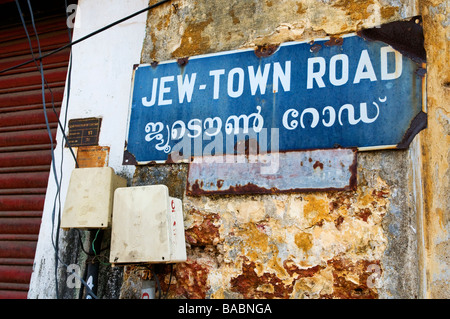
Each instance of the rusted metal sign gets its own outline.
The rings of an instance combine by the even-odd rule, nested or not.
[[[426,120],[426,115],[422,110],[424,77],[421,71],[423,66],[404,56],[387,44],[379,41],[369,41],[353,34],[340,38],[330,38],[307,42],[289,42],[277,47],[260,48],[256,50],[239,50],[192,57],[179,60],[135,66],[127,142],[123,164],[145,164],[151,162],[168,162],[190,161],[192,156],[210,156],[235,153],[235,145],[243,140],[256,139],[260,148],[267,151],[286,151],[343,147],[355,147],[359,150],[386,148],[405,148]]]
[[[356,188],[356,176],[357,154],[356,149],[329,149],[327,150],[320,150],[298,151],[253,155],[244,155],[217,157],[218,156],[195,158],[189,165],[187,188],[186,193],[191,196],[217,194],[250,194],[277,193],[319,190],[348,190]]]
[[[94,167],[107,167],[109,160],[110,147],[106,146],[84,146],[78,147],[77,154],[77,162],[79,168]]]
[[[68,141],[71,147],[88,146],[98,145],[98,141],[99,137],[101,122],[101,118],[82,118],[78,119],[73,119],[69,121],[69,128]]]

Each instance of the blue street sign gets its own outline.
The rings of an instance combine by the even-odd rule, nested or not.
[[[423,127],[422,94],[424,79],[416,71],[422,67],[404,56],[385,43],[367,41],[353,34],[340,39],[323,39],[312,42],[292,42],[281,44],[272,55],[263,56],[254,50],[238,50],[192,57],[188,59],[169,61],[151,65],[138,65],[134,71],[133,85],[127,142],[123,164],[189,160],[193,156],[232,154],[238,152],[237,147],[244,141],[256,141],[257,152],[284,151],[341,147],[356,147],[360,150],[379,148],[391,148],[406,147],[417,131],[413,126]]]

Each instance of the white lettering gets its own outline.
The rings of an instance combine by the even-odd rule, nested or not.
[[[148,101],[147,97],[143,97],[142,99],[142,103],[145,107],[149,107],[154,105],[156,100],[156,95],[158,80],[159,79],[155,78],[152,83],[152,92],[151,99],[152,100]]]
[[[402,55],[390,46],[380,47],[380,70],[376,74],[368,50],[361,50],[356,68],[350,70],[350,63],[348,54],[336,54],[327,59],[323,57],[311,57],[307,59],[306,89],[323,88],[330,85],[338,87],[349,83],[353,78],[353,84],[357,84],[364,80],[374,81],[380,80],[394,80],[400,77],[402,73]],[[212,82],[212,98],[216,100],[224,97],[238,98],[244,95],[244,89],[248,88],[252,96],[259,94],[263,95],[267,93],[267,88],[272,86],[272,94],[283,90],[287,93],[291,88],[291,61],[285,61],[284,64],[280,62],[267,63],[263,65],[250,65],[246,67],[235,67],[228,71],[224,69],[209,70],[209,76],[213,77]],[[146,107],[157,105],[171,105],[174,98],[170,91],[175,89],[172,85],[177,85],[179,103],[191,103],[194,97],[194,89],[201,91],[211,86],[207,83],[197,84],[197,73],[181,75],[176,75],[176,80],[174,84],[175,76],[166,76],[159,78],[153,78],[151,84],[144,88],[150,91],[148,95],[141,98],[142,105]],[[227,82],[226,84],[227,96],[221,91],[225,74]],[[332,123],[332,117],[327,123]],[[249,86],[245,86],[248,79]],[[330,112],[328,116],[334,116]],[[355,72],[350,75],[350,71]],[[272,84],[268,79],[271,78]]]
[[[360,116],[361,120],[365,123],[372,123],[378,118],[379,114],[379,107],[377,103],[375,102],[373,102],[373,104],[376,108],[376,114],[373,118],[369,118],[367,112],[367,103],[360,103]]]
[[[400,77],[402,73],[402,57],[401,53],[400,53],[392,48],[393,47],[385,46],[387,47],[382,47],[380,51],[381,69],[381,79],[384,80],[391,80],[396,79]],[[395,65],[394,72],[390,73],[388,71],[388,53],[394,53],[395,55]]]
[[[367,103],[360,103],[360,117],[359,119],[355,119],[354,113],[354,109],[353,105],[349,104],[346,104],[341,107],[338,114],[338,117],[340,125],[343,125],[341,118],[341,115],[344,110],[347,110],[348,114],[348,118],[349,124],[354,125],[361,121],[365,123],[372,123],[378,118],[379,114],[379,107],[377,103],[373,102],[373,104],[376,108],[376,114],[373,118],[369,118],[367,114]]]
[[[225,314],[231,313],[248,314],[259,313],[257,314],[264,313],[272,313],[271,309],[269,304],[263,305],[265,304],[248,304],[241,303],[237,304],[223,304],[222,307],[222,313]]]
[[[66,24],[68,28],[80,28],[81,26],[81,11],[78,5],[74,4],[71,4],[67,6],[66,11],[67,13],[74,12],[67,16]]]
[[[322,57],[316,57],[312,58],[308,58],[307,74],[307,89],[312,89],[313,87],[314,82],[313,81],[315,80],[319,88],[325,87],[325,84],[322,78],[324,76],[326,69],[325,59]],[[319,70],[316,72],[314,72],[314,66],[315,64],[319,64]]]
[[[243,124],[242,131],[244,134],[248,133],[250,119],[253,118],[252,127],[255,132],[260,132],[263,127],[264,121],[263,117],[260,114],[261,110],[261,106],[257,105],[257,112],[249,115],[248,116],[244,114],[240,115],[241,116],[232,115],[226,120],[225,130],[227,134],[239,134],[241,129],[240,125],[241,119]]]
[[[222,121],[220,117],[216,117],[212,118],[209,118],[205,119],[204,124],[205,134],[209,136],[213,136],[217,135],[220,131],[222,126]],[[214,129],[214,125],[215,121],[217,124],[216,131],[214,132],[211,130]]]
[[[267,147],[268,143],[267,133],[267,129],[263,129],[262,133],[259,134],[259,153],[260,151],[259,157],[261,161],[269,165],[261,167],[261,174],[277,174],[279,167],[279,128],[271,128],[271,139],[270,143],[271,151],[267,152],[268,151]]]
[[[218,155],[223,155],[223,149],[222,151],[223,145],[223,134],[219,134],[220,130],[216,131],[218,132],[213,139],[211,137],[212,135],[207,134],[207,131],[204,132],[203,140],[207,141],[211,140],[213,141],[209,143],[204,147],[202,155],[207,157],[212,156],[207,159],[210,159],[210,163],[215,162],[219,163],[223,161],[223,157]]]
[[[164,77],[161,77],[160,82],[159,94],[158,105],[168,105],[172,104],[172,99],[164,100],[164,94],[166,93],[170,93],[170,87],[165,87],[166,82],[169,82],[174,81],[174,76],[168,76]]]
[[[359,104],[359,111],[360,117],[355,119],[355,107],[351,104],[345,104],[340,107],[337,115],[339,124],[342,126],[344,125],[343,118],[343,114],[346,113],[348,122],[351,125],[355,125],[361,122],[368,124],[375,122],[379,116],[380,112],[380,108],[377,102],[372,102],[373,107],[370,112],[370,117],[368,110],[368,103],[363,102]],[[305,128],[304,117],[307,112],[312,115],[311,125],[309,124],[311,128],[315,128],[319,124],[320,118],[319,111],[315,108],[305,108],[301,113],[297,110],[292,108],[285,111],[282,118],[282,124],[285,129],[292,130],[297,128],[300,121],[301,128]],[[336,121],[336,110],[331,106],[325,106],[322,111],[322,115],[323,117],[321,123],[326,127],[330,127],[334,125]],[[377,98],[379,102],[383,103],[387,101],[387,97],[382,98]],[[300,116],[300,120],[298,120],[299,114]]]
[[[184,306],[179,306],[178,313],[183,314],[204,314],[208,317],[211,314],[212,306],[207,306],[197,305],[195,306],[189,305],[186,302]]]
[[[291,91],[290,90],[291,66],[291,61],[286,61],[285,64],[285,69],[284,73],[279,62],[274,63],[273,80],[273,92],[276,93],[279,91],[278,88],[278,82],[280,81],[285,92]]]
[[[151,142],[152,140],[161,141],[154,147],[158,150],[163,151],[167,153],[170,152],[169,139],[165,142],[163,133],[162,132],[164,129],[164,124],[161,122],[150,122],[146,124],[145,128],[145,132],[149,134],[145,134],[145,139],[147,142]],[[169,135],[170,133],[169,128],[166,124],[166,129],[168,133]]]
[[[350,125],[355,125],[361,120],[359,119],[355,119],[354,112],[354,108],[352,104],[344,104],[339,110],[338,116],[339,122],[342,127],[343,124],[341,118],[342,112],[345,110],[347,110],[348,114],[348,121]]]
[[[193,135],[192,136],[189,132],[188,134],[188,137],[193,138],[199,137],[202,131],[202,124],[201,120],[197,119],[192,119],[188,122],[188,126],[187,124],[189,130],[193,130],[197,132]],[[200,124],[195,124],[195,122],[199,123]]]
[[[325,112],[328,111],[329,115],[329,120],[327,123],[323,118],[322,122],[325,127],[330,127],[334,124],[336,117],[336,113],[333,107],[329,106],[326,106],[323,110],[323,114],[325,117]]]
[[[80,270],[80,266],[76,264],[69,264],[67,268],[67,273],[69,274],[67,277],[66,283],[68,288],[80,288],[81,286],[80,275],[81,271]]]
[[[258,88],[259,86],[260,92],[261,94],[265,94],[268,77],[270,68],[270,64],[269,63],[264,66],[264,70],[262,75],[261,72],[261,68],[259,65],[256,73],[257,74],[255,74],[253,66],[249,66],[248,69],[249,73],[249,77],[251,92],[252,95],[255,95]]]
[[[294,118],[298,117],[299,113],[296,109],[289,109],[283,114],[282,123],[283,125],[286,129],[291,130],[295,129],[298,125],[298,121],[297,120],[293,120],[288,123],[288,116],[290,115]]]
[[[222,69],[218,69],[220,70],[214,70],[210,71],[209,75],[214,77],[213,94],[213,99],[218,99],[219,97],[220,80],[220,76],[224,74],[226,70]]]
[[[302,113],[300,119],[300,123],[302,128],[305,128],[304,121],[303,123],[303,118],[305,113],[309,113],[312,114],[313,118],[312,120],[311,127],[312,128],[316,127],[319,121],[319,115],[318,111],[314,108],[306,108]]]
[[[381,276],[381,268],[379,265],[375,264],[370,264],[367,268],[367,272],[372,272],[372,274],[367,278],[366,283],[368,288],[380,288],[379,285],[379,279]]]
[[[190,80],[187,74],[185,76],[183,81],[182,75],[178,75],[177,78],[178,88],[179,104],[183,103],[185,97],[187,98],[187,102],[191,102],[194,86],[196,78],[196,73],[192,73]]]
[[[177,140],[183,137],[185,133],[186,129],[184,121],[178,120],[173,123],[171,133],[172,140]],[[177,130],[176,125],[179,125],[179,127]]]
[[[368,79],[371,81],[375,81],[377,80],[371,61],[367,50],[363,50],[360,57],[355,75],[355,77],[353,83],[355,84],[360,82],[360,80],[364,79]]]
[[[242,68],[234,68],[228,72],[228,84],[227,88],[228,94],[231,97],[236,98],[242,95],[244,87],[244,72]],[[234,83],[235,75],[237,75],[238,81],[238,86],[236,90],[234,90]]]
[[[348,56],[344,54],[337,54],[339,55],[334,55],[330,60],[330,71],[329,78],[331,83],[335,86],[340,86],[345,84],[348,80],[348,69],[349,67]],[[339,80],[336,76],[336,67],[337,61],[341,61],[341,76]]]

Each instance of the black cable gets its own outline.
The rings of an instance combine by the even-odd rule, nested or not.
[[[48,120],[46,109],[45,92],[45,87],[46,81],[44,75],[42,61],[38,64],[35,58],[31,42],[25,22],[23,18],[23,14],[18,0],[15,0],[21,19],[26,34],[29,42],[30,48],[31,53],[34,59],[31,61],[34,61],[41,75],[41,84],[43,103],[44,116],[48,133],[49,135],[51,145],[52,167],[55,176],[55,180],[57,188],[57,194],[56,194],[53,208],[52,213],[52,232],[51,236],[52,242],[55,252],[55,269],[56,291],[56,295],[58,298],[58,290],[57,273],[58,269],[57,265],[59,260],[66,267],[68,267],[60,258],[58,254],[58,242],[55,243],[53,239],[54,223],[54,215],[55,211],[56,199],[59,195],[60,191],[60,184],[58,183],[56,171],[54,154],[53,145],[53,140],[50,127]],[[38,48],[39,54],[41,57],[41,49],[39,39],[35,25],[33,12],[29,0],[27,0],[31,16],[31,20],[32,24],[36,37]],[[89,293],[93,295],[93,297],[97,299],[85,282],[75,274],[82,283],[86,286]],[[59,226],[57,230],[57,236],[59,233]],[[53,104],[53,98],[52,101]]]
[[[34,20],[32,8],[29,0],[27,1],[31,16],[31,20],[36,37],[38,48],[39,56],[35,57],[28,32],[18,0],[15,0],[18,8],[25,31],[30,45],[30,49],[33,59],[24,62],[0,71],[0,74],[33,62],[35,63],[41,75],[41,84],[44,116],[51,146],[52,168],[56,184],[57,190],[52,211],[52,230],[51,238],[55,253],[55,277],[56,295],[58,298],[58,283],[57,279],[58,275],[58,262],[61,262],[64,266],[68,267],[60,258],[58,253],[59,249],[59,232],[61,204],[60,191],[60,184],[57,178],[56,167],[54,153],[54,144],[48,119],[45,96],[45,85],[50,90],[52,101],[52,108],[55,113],[53,94],[44,76],[42,59],[70,47],[87,39],[112,27],[136,16],[159,6],[172,0],[163,0],[116,21],[85,36],[75,41],[71,41],[71,37],[69,33],[69,43],[44,55],[42,55],[39,39]],[[70,94],[71,57],[70,55],[68,85],[66,103],[65,122],[63,127],[58,118],[58,124],[73,156],[77,167],[79,166],[65,134],[65,130],[67,119],[68,98]],[[54,239],[55,217],[56,203],[57,199],[59,200],[58,225],[56,232],[56,243]],[[88,293],[92,295],[93,298],[97,299],[97,297],[82,278],[78,278],[87,288]],[[158,285],[159,293],[159,298],[161,298],[162,292],[157,276],[155,276]],[[61,173],[60,180],[62,181],[62,156],[61,161]],[[66,17],[67,15],[67,1],[65,1],[66,7]],[[39,65],[36,61],[40,61]]]
[[[57,177],[55,160],[54,153],[54,146],[53,139],[51,131],[47,114],[45,94],[45,82],[42,59],[39,64],[39,71],[41,75],[41,85],[43,106],[44,116],[48,134],[49,136],[51,146],[52,168],[54,175],[55,181],[58,189],[54,204],[52,218],[52,229],[51,236],[52,242],[55,252],[55,281],[56,297],[58,298],[58,267],[59,255],[58,257],[59,240],[53,241],[54,227],[54,216],[55,210],[56,200],[59,196],[60,192],[60,184]],[[33,11],[29,0],[27,2],[30,13],[32,25],[36,38],[38,49],[39,56],[42,55],[40,43],[39,38],[35,24]],[[20,12],[20,6],[18,0],[16,2]],[[57,234],[56,238],[60,237],[59,236],[59,229],[57,229]],[[33,50],[31,46],[30,49],[33,53]]]
[[[72,51],[69,56],[69,60],[68,71],[66,87],[67,88],[66,93],[66,104],[65,108],[64,125],[65,126],[61,127],[63,133],[64,139],[70,151],[71,152],[75,162],[75,167],[77,168],[79,167],[78,162],[75,155],[74,154],[72,148],[68,139],[65,135],[65,131],[67,123],[68,107],[70,96],[71,83],[72,63]],[[69,44],[72,40],[72,36],[70,28],[68,26],[67,30],[68,32]],[[66,19],[69,19],[67,9],[68,5],[67,4],[67,0],[65,0],[66,15]],[[61,155],[62,157],[64,152],[64,148],[62,148]],[[62,163],[61,165],[61,175],[62,173]],[[58,122],[60,123],[59,120],[58,118]]]
[[[82,240],[82,235],[80,229],[76,228],[73,228],[71,229],[77,231],[78,235],[78,240],[82,251],[87,255],[92,257],[101,256],[98,254],[94,254],[90,253],[84,248],[84,244]],[[107,250],[111,247],[109,245],[105,247],[101,249],[100,248],[100,252]]]
[[[153,9],[163,4],[173,0],[162,0],[149,6],[134,13],[130,15],[118,20],[87,35],[77,40],[72,42],[72,41],[67,44],[56,49],[46,54],[42,55],[40,54],[35,60],[41,60],[51,55],[61,51],[87,39],[112,27],[123,22],[132,18],[140,14]],[[26,61],[17,65],[1,70],[0,74],[14,69],[30,63],[34,61],[33,59]]]
[[[166,291],[166,293],[164,299],[168,299],[167,298],[169,291],[171,283],[173,272],[173,264],[169,264],[171,265],[171,271],[169,281],[168,287]]]
[[[54,113],[58,119],[58,124],[62,131],[63,138],[66,142],[69,149],[75,161],[76,165],[76,167],[78,167],[78,163],[75,155],[68,139],[65,133],[65,130],[59,120],[57,112],[54,103],[54,95],[52,90],[44,76],[45,87],[49,90],[51,97],[51,101],[52,109]],[[24,26],[26,25],[23,16],[23,14],[20,7],[21,6],[16,3],[20,16],[29,45],[31,53],[33,59],[29,61],[34,62],[39,72],[40,72],[40,68],[38,64],[38,61],[36,57],[32,48],[32,45],[30,36],[26,27]],[[39,62],[42,63],[42,61]]]
[[[84,245],[82,241],[82,237],[81,232],[78,228],[72,228],[78,232],[78,236],[79,244],[81,249],[86,255],[91,256],[95,256],[94,254],[90,254],[89,252],[84,249]]]
[[[155,272],[151,269],[153,268],[149,268],[152,274],[155,278],[155,282],[156,281],[159,293],[159,295],[158,299],[161,299],[162,294],[162,290],[160,284],[159,279]],[[155,292],[155,296],[156,298],[156,294]]]
[[[53,147],[53,140],[48,120],[46,109],[44,78],[43,72],[42,61],[38,64],[34,54],[32,45],[25,22],[23,18],[23,14],[18,0],[15,0],[21,19],[24,28],[27,36],[30,47],[31,54],[41,76],[41,85],[43,106],[44,116],[46,124],[47,131],[50,139],[51,148],[52,164],[54,160]],[[39,55],[41,55],[40,42],[35,28],[33,14],[30,9],[33,27],[35,31],[38,48]],[[59,186],[56,175],[56,170],[54,169],[55,180],[57,184],[58,190],[59,193]],[[52,230],[52,244],[55,249],[55,244],[53,241],[53,228]],[[57,277],[57,267],[55,267],[55,277]],[[58,296],[58,286],[56,282],[56,290]],[[54,168],[54,165],[51,166]],[[57,260],[57,258],[54,259]]]

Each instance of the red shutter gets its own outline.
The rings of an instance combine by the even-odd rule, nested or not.
[[[0,74],[0,298],[26,298],[34,259],[51,162],[51,148],[43,110],[41,83],[41,76],[33,62],[19,68]],[[56,115],[52,108],[52,99],[49,89],[45,90],[47,113],[53,138],[55,138],[58,117],[64,89],[70,50],[68,49],[43,59],[45,77],[52,91]],[[22,25],[0,30],[0,70],[19,64],[32,58],[27,38]],[[35,22],[43,55],[67,43],[68,37],[65,16]],[[37,45],[32,26],[28,25],[28,29],[36,57],[38,54]]]

